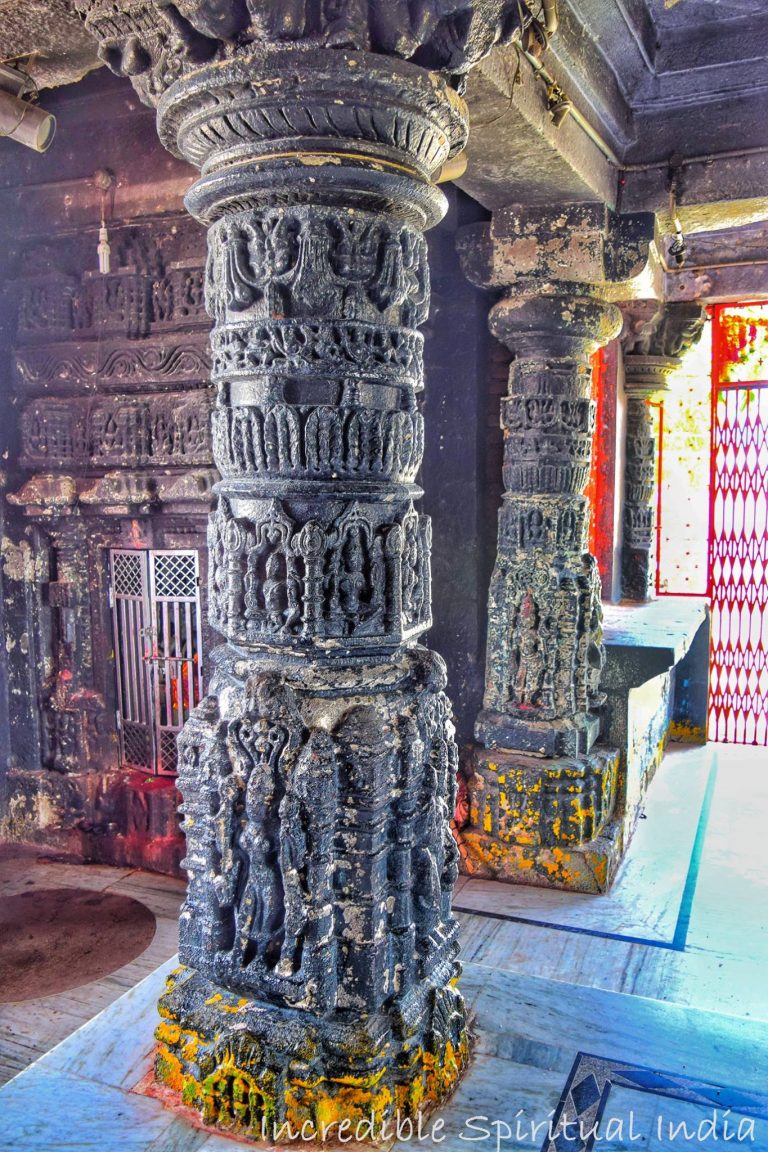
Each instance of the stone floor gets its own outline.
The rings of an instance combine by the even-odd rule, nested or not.
[[[63,862],[40,850],[22,849],[14,845],[5,845],[0,852],[0,896],[9,896],[35,889],[78,888],[127,896],[140,900],[155,916],[155,934],[148,947],[134,960],[101,979],[81,984],[64,993],[11,1003],[0,1003],[0,1084],[4,1083],[121,996],[176,952],[178,936],[178,914],[185,887],[183,881],[146,872],[95,865],[80,865]]]
[[[765,815],[768,810],[768,751],[724,746],[670,752],[655,782],[629,856],[609,897],[592,897],[510,887],[468,879],[455,895],[463,930],[466,967],[463,986],[475,1013],[477,1045],[472,1067],[458,1092],[440,1114],[444,1129],[425,1129],[423,1140],[389,1140],[388,1147],[440,1147],[445,1152],[535,1149],[544,1152],[589,1152],[588,1130],[601,1115],[599,1148],[611,1152],[638,1148],[653,1152],[730,1147],[768,1151],[768,916]],[[242,1142],[201,1131],[188,1120],[134,1090],[148,1072],[157,996],[170,961],[0,1091],[0,1152],[55,1152],[62,1148],[98,1152],[233,1152]],[[27,1004],[0,1008],[1,1052],[8,1053],[8,1032],[21,1032],[31,1053],[51,1045],[49,1018],[58,1005]],[[179,899],[161,878],[121,873],[114,885],[159,892],[157,905]],[[81,1020],[118,993],[102,988],[91,1006],[86,987],[78,990]],[[560,1118],[561,1136],[550,1142],[546,1127]],[[156,941],[138,962],[152,969],[163,957],[148,957]],[[110,882],[87,867],[93,883]],[[71,1028],[77,1014],[71,1003],[66,1013]],[[61,882],[74,885],[71,871]]]

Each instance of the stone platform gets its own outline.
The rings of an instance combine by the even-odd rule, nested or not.
[[[646,794],[670,738],[700,743],[705,738],[708,665],[708,609],[704,598],[666,597],[643,604],[603,605],[606,660],[600,683],[607,699],[600,712],[601,740],[586,754],[547,760],[548,749],[537,749],[532,753],[506,750],[501,740],[489,739],[474,748],[469,820],[460,832],[464,870],[467,875],[599,895],[609,890],[628,848]]]
[[[615,817],[620,822],[625,849],[631,838],[648,788],[660,764],[668,738],[676,738],[695,743],[704,743],[706,726],[709,634],[708,602],[703,597],[663,597],[642,605],[604,605],[604,634],[607,657],[601,683],[607,697],[603,715],[603,740],[620,749],[619,780]]]
[[[668,1125],[686,1124],[689,1132],[715,1119],[722,1142],[725,1108],[730,1131],[750,1136],[730,1147],[768,1148],[768,1098],[765,1094],[764,1054],[768,1047],[768,1024],[527,976],[469,963],[461,982],[474,1016],[475,1048],[469,1072],[451,1100],[424,1122],[421,1135],[392,1134],[379,1145],[394,1152],[434,1146],[452,1152],[474,1147],[489,1152],[529,1149],[544,1152],[586,1152],[588,1141],[577,1138],[565,1143],[550,1140],[546,1127],[569,1120],[569,1136],[588,1135],[602,1102],[601,1134],[614,1136],[604,1148],[668,1148]],[[202,1129],[194,1115],[146,1094],[153,1053],[157,999],[174,964],[173,959],[0,1090],[0,1151],[7,1152],[54,1152],[75,1147],[81,1152],[232,1152],[255,1145]],[[359,1141],[347,1139],[334,1147],[361,1148]],[[280,1144],[260,1143],[262,1149],[291,1144],[284,1133]],[[679,1147],[708,1147],[693,1139]]]

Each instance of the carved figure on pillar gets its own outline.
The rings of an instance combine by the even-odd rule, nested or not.
[[[649,399],[667,392],[669,377],[679,366],[686,351],[697,343],[703,330],[706,315],[702,306],[694,302],[675,302],[663,304],[653,300],[636,300],[623,305],[624,325],[621,336],[624,362],[627,417],[623,547],[622,552],[622,597],[629,600],[644,601],[651,597],[656,561],[655,513],[656,509],[657,437]]]
[[[618,751],[599,747],[600,675],[604,661],[600,580],[595,559],[588,551],[589,505],[583,493],[590,473],[595,410],[591,395],[590,355],[620,331],[619,308],[606,300],[608,286],[635,276],[644,265],[652,221],[646,217],[618,218],[595,206],[576,205],[547,210],[505,209],[497,212],[491,224],[468,227],[459,243],[465,271],[480,286],[505,290],[490,312],[490,331],[515,353],[500,417],[504,436],[504,494],[499,516],[498,550],[490,588],[484,708],[477,719],[474,768],[468,782],[469,821],[460,832],[475,873],[526,883],[600,891],[609,884],[621,855],[611,823],[618,786]]]
[[[189,888],[181,919],[180,962],[161,1001],[157,1077],[200,1108],[206,1121],[256,1136],[287,1120],[294,1127],[384,1119],[431,1106],[454,1087],[468,1055],[464,1008],[458,989],[457,928],[449,910],[456,855],[446,824],[454,800],[456,760],[443,662],[416,642],[430,624],[429,523],[413,506],[423,446],[421,335],[430,297],[425,231],[442,217],[446,201],[431,179],[466,139],[466,109],[458,93],[461,75],[494,45],[518,32],[522,12],[515,0],[315,3],[130,0],[75,0],[111,68],[131,78],[143,99],[157,106],[161,141],[202,171],[186,198],[188,209],[209,228],[205,302],[213,319],[213,376],[219,390],[213,426],[214,456],[222,477],[210,526],[212,624],[228,641],[216,654],[210,696],[198,707],[179,740]]]

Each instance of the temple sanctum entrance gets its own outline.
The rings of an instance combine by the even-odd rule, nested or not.
[[[121,766],[146,769],[162,775],[174,775],[177,765],[176,737],[202,694],[202,659],[199,560],[197,551],[139,550],[112,550],[110,554],[111,594],[114,628],[114,649],[117,684],[117,715]]]

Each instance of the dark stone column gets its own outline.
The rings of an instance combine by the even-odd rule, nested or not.
[[[499,517],[498,552],[490,589],[485,699],[474,731],[479,744],[469,785],[469,820],[461,832],[474,873],[526,883],[599,891],[608,887],[620,859],[620,837],[613,817],[618,787],[618,750],[599,747],[600,674],[604,661],[599,573],[588,548],[589,505],[583,491],[589,477],[594,421],[589,355],[620,331],[620,310],[605,299],[610,287],[638,273],[644,264],[650,221],[644,218],[614,222],[601,208],[574,206],[549,210],[509,209],[496,213],[492,224],[468,230],[462,242],[465,271],[475,283],[507,290],[490,314],[490,330],[515,353],[501,415],[504,438],[504,495]]]
[[[517,26],[515,3],[365,4],[259,3],[203,3],[135,5],[116,15],[113,4],[78,2],[108,61],[157,104],[161,140],[202,170],[185,202],[209,230],[207,290],[217,397],[213,451],[222,476],[209,535],[211,621],[228,643],[217,651],[210,693],[179,739],[190,889],[181,916],[181,962],[160,1003],[158,1078],[200,1108],[206,1121],[255,1135],[277,1123],[375,1122],[431,1105],[454,1087],[467,1057],[464,1005],[457,988],[457,926],[449,911],[458,855],[447,823],[455,788],[456,755],[442,660],[416,643],[430,624],[430,523],[414,506],[423,447],[421,325],[430,303],[425,230],[441,218],[445,200],[431,179],[466,140],[466,108],[445,75],[459,74]]]
[[[655,396],[662,396],[668,388],[668,378],[679,367],[683,354],[699,340],[706,316],[703,308],[695,302],[680,302],[661,304],[653,300],[637,300],[624,305],[624,327],[621,340],[623,349],[627,408],[626,457],[622,562],[622,595],[624,599],[643,602],[651,598],[656,564],[656,505],[657,435],[648,401]]]

